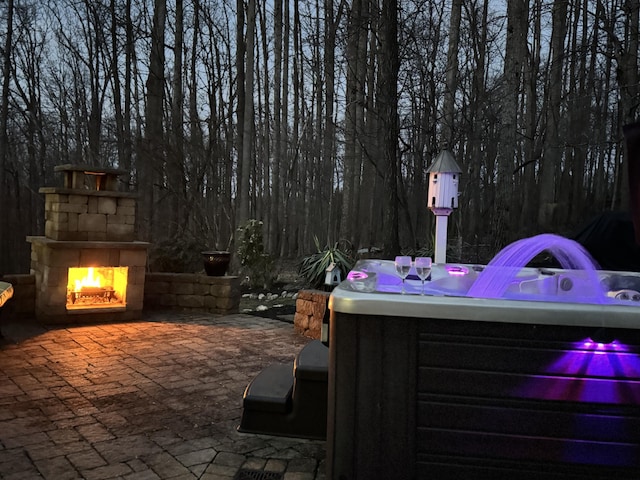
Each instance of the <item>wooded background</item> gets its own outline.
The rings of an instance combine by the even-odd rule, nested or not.
[[[450,240],[467,261],[478,261],[481,250],[495,253],[510,241],[544,231],[569,234],[597,212],[627,208],[628,195],[621,126],[636,120],[640,103],[638,54],[639,2],[635,0],[493,0],[139,0],[4,0],[0,2],[2,62],[0,117],[0,273],[21,273],[29,270],[29,246],[24,237],[44,233],[43,197],[37,189],[61,182],[52,169],[56,164],[81,163],[122,168],[131,172],[123,188],[139,192],[137,238],[178,249],[231,249],[236,228],[252,217],[263,221],[267,251],[277,257],[295,258],[314,252],[314,235],[322,244],[345,240],[356,248],[381,247],[389,256],[401,250],[430,247],[435,219],[426,207],[426,169],[445,145],[462,168],[459,209],[449,218]]]

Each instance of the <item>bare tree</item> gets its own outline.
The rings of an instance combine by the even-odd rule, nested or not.
[[[7,125],[9,112],[8,108],[9,104],[9,93],[11,74],[11,56],[13,49],[13,24],[14,4],[13,0],[8,0],[7,7],[6,34],[3,48],[2,61],[3,68],[2,75],[3,82],[2,89],[2,97],[0,103],[0,201],[1,205],[8,205],[7,198],[8,189],[5,182],[5,172],[7,167],[8,157],[8,140]],[[2,215],[0,219],[0,276],[8,265],[9,250],[8,235],[8,215]]]
[[[363,127],[362,104],[365,73],[362,69],[362,63],[367,57],[366,47],[367,43],[369,0],[353,0],[348,17],[347,45],[346,60],[347,64],[345,124],[345,146],[343,174],[342,202],[340,222],[340,234],[343,239],[352,240],[356,201],[355,194],[355,183],[360,181],[361,146]]]
[[[121,53],[121,49],[118,32],[121,21],[118,19],[117,0],[110,0],[110,30],[111,36],[110,67],[112,82],[113,101],[116,136],[117,154],[118,160],[122,163],[122,167],[129,170],[131,165],[131,151],[130,124],[131,118],[125,115],[123,108],[123,104],[130,103],[130,92],[128,88],[130,84],[131,67],[130,63],[126,61],[121,65],[119,59]],[[125,7],[125,27],[128,34],[131,29],[130,11],[131,7],[130,0],[128,0]],[[121,66],[125,71],[125,89],[124,91],[125,99],[123,103],[123,91],[120,75],[120,70]],[[129,107],[124,109],[130,115],[130,104]],[[128,53],[131,47],[125,47]],[[129,179],[127,178],[125,183],[129,184]],[[124,44],[127,45],[126,39]]]
[[[483,185],[483,177],[482,172],[486,164],[485,155],[490,155],[485,148],[486,129],[485,112],[490,111],[487,107],[490,102],[490,94],[487,90],[487,80],[486,69],[489,44],[488,40],[489,34],[489,0],[484,0],[481,6],[473,8],[465,4],[465,8],[469,31],[469,36],[472,40],[471,49],[475,63],[471,66],[472,70],[470,76],[469,95],[465,127],[466,148],[468,152],[465,164],[466,169],[461,178],[461,192],[465,201],[461,203],[467,206],[467,211],[460,212],[467,220],[466,224],[467,237],[482,241],[484,230],[482,219],[484,211],[481,192]],[[483,197],[488,197],[487,188]]]
[[[461,17],[462,9],[462,0],[453,0],[451,6],[450,24],[449,29],[448,42],[446,80],[445,95],[443,110],[443,123],[442,140],[451,146],[453,142],[454,119],[458,69],[458,56]]]
[[[172,148],[166,159],[166,183],[168,190],[170,219],[167,226],[167,233],[172,237],[183,232],[186,226],[185,221],[187,217],[184,210],[186,192],[184,162],[185,155],[184,150],[184,105],[183,72],[184,24],[184,11],[183,0],[175,0],[175,26],[173,56],[172,98],[171,111],[171,120]]]
[[[154,237],[157,217],[155,213],[155,190],[160,170],[164,164],[165,152],[165,142],[163,130],[163,111],[165,78],[164,73],[165,57],[164,48],[165,42],[166,0],[155,0],[152,30],[151,35],[151,45],[149,69],[146,85],[147,98],[145,111],[146,127],[137,167],[137,183],[140,199],[136,219],[138,223],[138,231],[140,238],[149,240]]]
[[[539,182],[540,194],[539,200],[538,221],[539,225],[544,228],[551,228],[553,220],[553,213],[555,206],[555,181],[557,168],[560,164],[562,151],[560,129],[561,125],[563,84],[562,77],[565,53],[564,45],[567,27],[566,23],[568,0],[555,0],[553,6],[553,15],[552,33],[550,49],[550,69],[548,81],[546,86],[545,133],[545,146],[541,161]]]
[[[638,69],[640,6],[639,2],[628,0],[620,0],[620,4],[616,1],[611,7],[610,14],[612,18],[620,10],[623,14],[624,24],[622,34],[618,34],[613,30],[614,20],[612,22],[612,28],[608,31],[611,40],[615,46],[615,58],[617,65],[617,80],[620,90],[619,108],[621,116],[618,128],[618,133],[622,125],[631,123],[637,120],[640,94],[640,73]],[[616,186],[620,193],[620,203],[625,209],[629,204],[630,198],[628,184],[628,171],[622,155],[616,169]]]
[[[334,111],[335,85],[335,59],[336,37],[337,28],[340,21],[340,13],[335,15],[335,5],[333,0],[324,0],[324,30],[323,53],[324,101],[323,140],[321,154],[322,170],[329,178],[333,169],[333,165],[335,161],[335,134]],[[331,208],[329,208],[329,216],[331,213]],[[331,224],[330,218],[327,223]]]
[[[507,10],[507,33],[504,72],[503,92],[501,106],[501,129],[496,187],[495,209],[493,213],[493,229],[495,246],[500,247],[512,239],[511,222],[517,217],[513,203],[514,185],[513,171],[516,157],[519,152],[520,137],[519,133],[520,125],[518,116],[526,50],[528,23],[529,0],[515,0],[508,3]]]
[[[282,171],[281,175],[284,184],[281,190],[283,200],[281,209],[282,213],[281,227],[278,232],[279,247],[275,249],[274,253],[279,253],[281,257],[286,255],[289,249],[289,232],[293,230],[290,224],[292,217],[290,213],[292,209],[292,190],[295,184],[296,151],[300,126],[300,115],[299,104],[293,106],[298,116],[294,114],[292,130],[294,134],[290,137],[288,127],[289,123],[290,71],[290,46],[291,28],[290,19],[291,15],[289,2],[285,2],[283,16],[283,24],[282,85],[282,91],[281,120],[279,129],[281,133],[281,142],[284,147]],[[292,82],[294,86],[294,96],[299,101],[301,97],[299,77],[294,77]],[[300,13],[295,10],[294,15]]]
[[[384,228],[385,232],[384,245],[384,252],[389,258],[400,253],[400,246],[398,228],[398,182],[399,176],[397,152],[398,148],[398,94],[397,89],[399,66],[397,21],[398,17],[397,0],[383,0],[380,19],[379,74],[379,89],[377,100],[379,109],[385,170],[385,176],[386,204],[384,218]]]
[[[537,233],[530,219],[535,217],[537,213],[536,204],[537,200],[536,163],[541,154],[541,143],[537,134],[539,107],[538,109],[539,98],[537,85],[540,68],[540,61],[542,41],[542,28],[541,24],[542,0],[534,0],[532,11],[532,34],[531,47],[527,59],[524,79],[526,104],[523,119],[525,134],[524,146],[525,160],[519,167],[523,170],[522,177],[523,205],[519,225],[519,230],[528,234]]]
[[[247,94],[245,98],[244,109],[244,124],[240,125],[243,131],[242,138],[242,157],[240,161],[238,176],[238,200],[237,225],[243,225],[250,217],[250,183],[254,120],[253,114],[254,112],[253,91],[254,85],[254,52],[256,17],[256,4],[255,0],[249,0],[247,9],[245,71],[245,78],[244,89]]]
[[[274,31],[274,76],[273,80],[274,102],[274,144],[271,193],[271,203],[269,217],[268,247],[271,251],[277,247],[280,235],[280,211],[282,206],[281,197],[281,173],[280,168],[284,160],[286,153],[283,147],[283,131],[282,118],[283,114],[282,101],[283,84],[286,84],[288,79],[282,75],[283,61],[283,23],[282,0],[275,0],[273,13]]]

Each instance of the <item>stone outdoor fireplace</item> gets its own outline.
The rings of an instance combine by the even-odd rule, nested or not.
[[[135,240],[135,193],[117,191],[117,177],[127,171],[116,169],[90,167],[86,165],[59,165],[54,170],[63,174],[64,187],[46,187],[39,189],[45,196],[45,236],[31,236],[26,239],[31,243],[31,270],[36,282],[35,313],[38,320],[50,323],[127,320],[139,318],[142,311],[148,243]]]

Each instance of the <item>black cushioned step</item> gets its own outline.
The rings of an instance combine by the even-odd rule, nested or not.
[[[246,388],[243,399],[243,408],[249,410],[267,411],[277,413],[288,413],[291,409],[291,395],[293,387],[293,363],[286,364],[273,364],[264,369]]]
[[[294,370],[296,378],[301,380],[322,381],[327,382],[328,376],[328,366],[329,352],[328,347],[323,344],[320,340],[313,340],[304,347],[298,354],[295,361],[295,366]]]

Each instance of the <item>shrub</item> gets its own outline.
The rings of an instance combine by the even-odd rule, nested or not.
[[[332,246],[327,246],[321,248],[318,238],[314,236],[314,241],[316,246],[317,252],[303,258],[299,266],[299,272],[313,288],[321,288],[324,284],[326,274],[326,270],[333,262],[345,276],[353,267],[355,263],[351,253],[351,248],[344,242],[338,242]]]
[[[238,234],[237,239],[237,247],[236,251],[243,273],[249,277],[249,283],[252,288],[270,288],[274,280],[274,261],[273,257],[264,251],[263,235],[262,227],[264,223],[255,219],[250,219],[242,226],[237,229]]]
[[[155,272],[190,273],[203,270],[203,265],[201,252],[204,248],[203,243],[186,236],[180,238],[166,239],[151,245],[149,252],[149,270]]]

